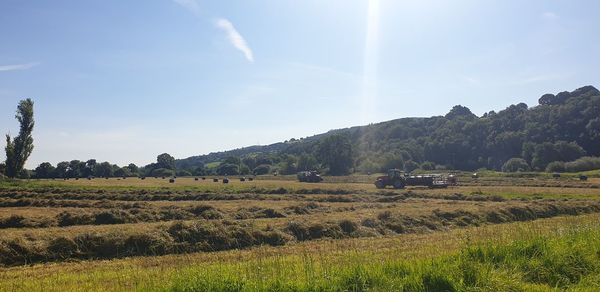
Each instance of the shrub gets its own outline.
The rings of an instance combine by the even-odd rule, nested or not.
[[[261,164],[263,165],[260,165],[255,168],[254,167],[253,173],[256,175],[264,175],[269,173],[270,171],[270,165],[265,164]]]
[[[583,157],[571,162],[567,162],[564,166],[566,171],[571,172],[576,172],[593,170],[600,169],[600,157],[591,157],[587,156],[589,157]]]
[[[178,170],[176,173],[177,176],[179,177],[183,177],[192,176],[192,173],[186,170]]]
[[[404,167],[405,171],[410,173],[411,172],[419,168],[420,165],[416,162],[411,160],[409,160],[405,162]]]
[[[511,158],[505,162],[501,168],[502,172],[523,172],[531,170],[528,164],[524,159],[520,158]]]
[[[170,177],[175,175],[175,174],[174,170],[163,168],[157,168],[159,169],[155,169],[150,172],[150,176],[163,177]]]
[[[565,171],[565,163],[561,161],[556,161],[549,163],[546,168],[546,172],[561,172]]]
[[[420,167],[423,170],[435,170],[436,165],[435,164],[435,163],[428,161],[424,162],[423,162]]]

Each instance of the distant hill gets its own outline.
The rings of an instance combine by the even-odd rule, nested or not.
[[[479,118],[466,107],[458,105],[452,108],[446,115],[426,118],[404,118],[368,125],[334,130],[310,137],[282,142],[264,146],[253,146],[227,151],[213,153],[176,160],[176,164],[179,169],[193,169],[203,164],[224,160],[229,157],[243,157],[260,155],[272,157],[273,164],[283,160],[293,161],[302,154],[314,155],[319,143],[325,138],[332,135],[342,135],[348,137],[353,149],[355,169],[361,171],[376,171],[388,167],[387,162],[392,161],[405,165],[436,167],[469,170],[481,168],[499,169],[511,158],[523,159],[530,168],[543,169],[552,161],[570,161],[586,155],[593,156],[600,156],[600,92],[592,86],[586,86],[570,92],[561,92],[557,94],[546,94],[540,97],[538,105],[530,107],[523,103],[512,105],[499,112],[490,111]]]

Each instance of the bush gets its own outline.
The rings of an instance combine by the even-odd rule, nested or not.
[[[180,170],[176,172],[176,175],[179,177],[183,177],[192,176],[192,173],[186,170]]]
[[[270,171],[270,165],[269,165],[264,164],[260,165],[255,168],[254,167],[253,173],[256,175],[264,175],[269,173]]]
[[[227,163],[221,163],[217,168],[216,172],[220,175],[238,175],[239,173],[239,166],[235,164]]]
[[[423,162],[420,167],[423,170],[435,170],[436,165],[435,164],[435,163],[428,161],[424,162]]]
[[[159,168],[151,171],[150,176],[161,177],[170,177],[175,175],[175,174],[174,170],[163,168]]]
[[[405,171],[410,173],[411,172],[419,168],[419,164],[417,162],[410,160],[409,160],[405,162],[404,167]]]
[[[511,158],[505,162],[501,168],[502,172],[523,172],[531,170],[528,164],[524,159],[520,158]]]
[[[565,163],[564,167],[567,172],[576,172],[593,170],[600,169],[600,157],[583,157],[574,161]]]
[[[556,161],[549,163],[546,168],[546,172],[561,172],[565,171],[565,163],[561,161]]]

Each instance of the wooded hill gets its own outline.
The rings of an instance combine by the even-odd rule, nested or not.
[[[334,130],[307,138],[296,139],[265,146],[256,146],[176,160],[177,168],[191,171],[212,162],[222,162],[235,156],[241,167],[244,158],[266,158],[264,162],[276,168],[286,168],[291,172],[299,169],[300,158],[316,159],[316,164],[309,167],[326,169],[331,167],[323,161],[328,153],[319,153],[319,148],[328,137],[341,135],[342,142],[350,145],[352,164],[346,171],[376,172],[391,167],[404,167],[410,170],[420,167],[425,169],[438,168],[469,170],[483,168],[500,170],[510,158],[518,158],[517,170],[543,170],[553,161],[572,161],[584,156],[600,156],[600,91],[590,85],[573,91],[542,95],[537,106],[529,107],[524,103],[512,105],[499,112],[490,111],[479,118],[466,107],[459,105],[452,108],[446,115],[427,118],[404,118],[363,126]],[[254,165],[247,165],[250,170],[257,166],[256,159]]]

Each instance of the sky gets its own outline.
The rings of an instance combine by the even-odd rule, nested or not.
[[[302,0],[209,1],[205,0],[62,0],[44,1],[0,0],[0,134],[18,132],[18,123],[14,118],[17,102],[26,97],[35,101],[35,148],[26,166],[31,169],[45,160],[54,164],[61,161],[94,159],[125,165],[132,162],[141,165],[153,162],[158,154],[166,152],[180,158],[254,145],[261,145],[318,134],[330,130],[406,117],[425,117],[446,114],[453,105],[465,105],[478,115],[521,102],[534,106],[541,95],[579,88],[585,85],[600,87],[600,17],[600,1],[564,0],[543,1],[485,0]]]

